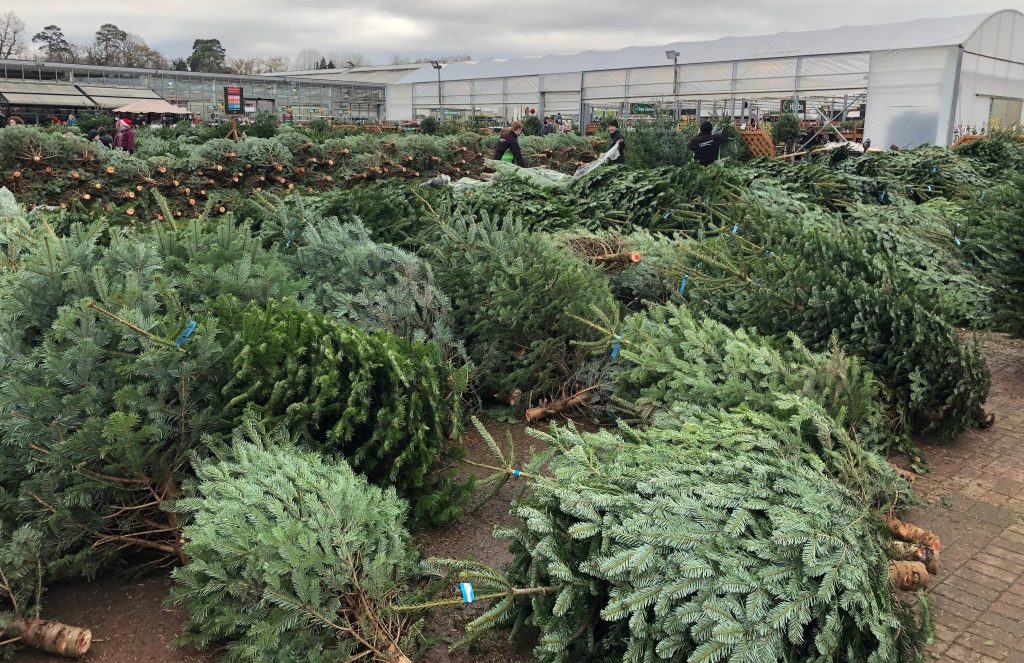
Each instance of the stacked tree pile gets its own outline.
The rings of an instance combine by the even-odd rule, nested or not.
[[[909,606],[899,600],[893,587],[904,570],[889,560],[886,528],[869,506],[840,483],[824,476],[819,459],[801,450],[799,425],[752,412],[731,414],[697,410],[677,428],[579,434],[571,426],[538,436],[554,449],[550,477],[538,477],[532,495],[513,509],[523,526],[501,533],[510,538],[516,558],[506,579],[474,564],[445,563],[462,579],[476,580],[480,595],[504,595],[490,610],[468,626],[472,635],[499,624],[538,626],[541,638],[535,652],[540,661],[729,661],[772,660],[917,661],[921,630]]]

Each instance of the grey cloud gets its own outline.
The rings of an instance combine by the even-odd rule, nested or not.
[[[52,22],[61,26],[72,41],[86,42],[101,23],[112,22],[139,35],[170,57],[189,53],[194,38],[219,38],[231,57],[293,55],[306,47],[328,52],[361,52],[374,62],[385,63],[392,53],[425,57],[467,52],[477,58],[600,49],[773,32],[828,28],[848,24],[881,23],[927,16],[967,14],[1006,8],[1024,10],[1024,0],[858,0],[853,14],[850,3],[830,3],[817,0],[763,0],[710,3],[674,0],[623,2],[619,0],[524,0],[504,5],[467,0],[364,2],[339,4],[336,0],[249,0],[244,3],[201,3],[172,0],[156,3],[66,0],[31,1],[16,0],[11,8],[27,22],[30,35]]]

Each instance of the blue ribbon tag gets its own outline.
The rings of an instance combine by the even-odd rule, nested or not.
[[[459,584],[459,589],[465,604],[475,603],[475,593],[471,582],[463,582]]]
[[[934,165],[931,168],[931,173],[934,174],[938,173],[938,167]]]
[[[929,184],[927,187],[928,191],[931,192],[933,191],[933,189],[932,185]]]
[[[738,224],[734,224],[733,228],[732,229],[732,234],[735,235],[739,232],[738,231],[739,227]]]
[[[879,201],[880,203],[884,203],[886,201],[887,197],[887,191],[883,191],[878,194]]]
[[[668,220],[672,213],[672,210],[670,210],[663,215],[663,220]]]
[[[517,478],[519,478],[521,475],[521,471],[517,469],[514,469],[512,472],[513,476]]]
[[[611,353],[611,358],[615,358],[619,357],[621,336],[617,335],[616,334],[615,339]]]
[[[772,251],[768,250],[766,250],[764,254],[766,257],[770,257],[774,256],[774,253]]]
[[[957,238],[954,239],[955,245],[959,247],[960,246],[962,245],[961,239],[957,237]]]
[[[190,320],[185,328],[176,339],[175,345],[179,348],[186,342],[193,333],[197,326],[197,324],[194,320]]]
[[[678,291],[680,295],[684,294],[686,287],[688,283],[688,274],[683,277]]]

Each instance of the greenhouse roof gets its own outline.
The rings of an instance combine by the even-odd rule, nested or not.
[[[764,36],[726,37],[711,41],[670,43],[658,46],[632,47],[611,51],[588,51],[572,54],[518,57],[499,60],[445,64],[443,72],[444,80],[459,80],[607,70],[668,65],[665,52],[669,50],[679,51],[679,64],[691,64],[733,61],[906,49],[964,44],[996,12],[966,16],[920,19],[890,24],[848,26],[825,30],[778,33]],[[431,82],[437,79],[432,69],[414,71],[402,79],[401,83]]]

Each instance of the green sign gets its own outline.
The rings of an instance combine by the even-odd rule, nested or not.
[[[804,100],[785,99],[781,101],[781,112],[783,113],[802,114],[806,112],[806,101]]]
[[[629,108],[630,114],[637,115],[654,115],[656,112],[656,108],[653,104],[647,103],[630,103]]]

